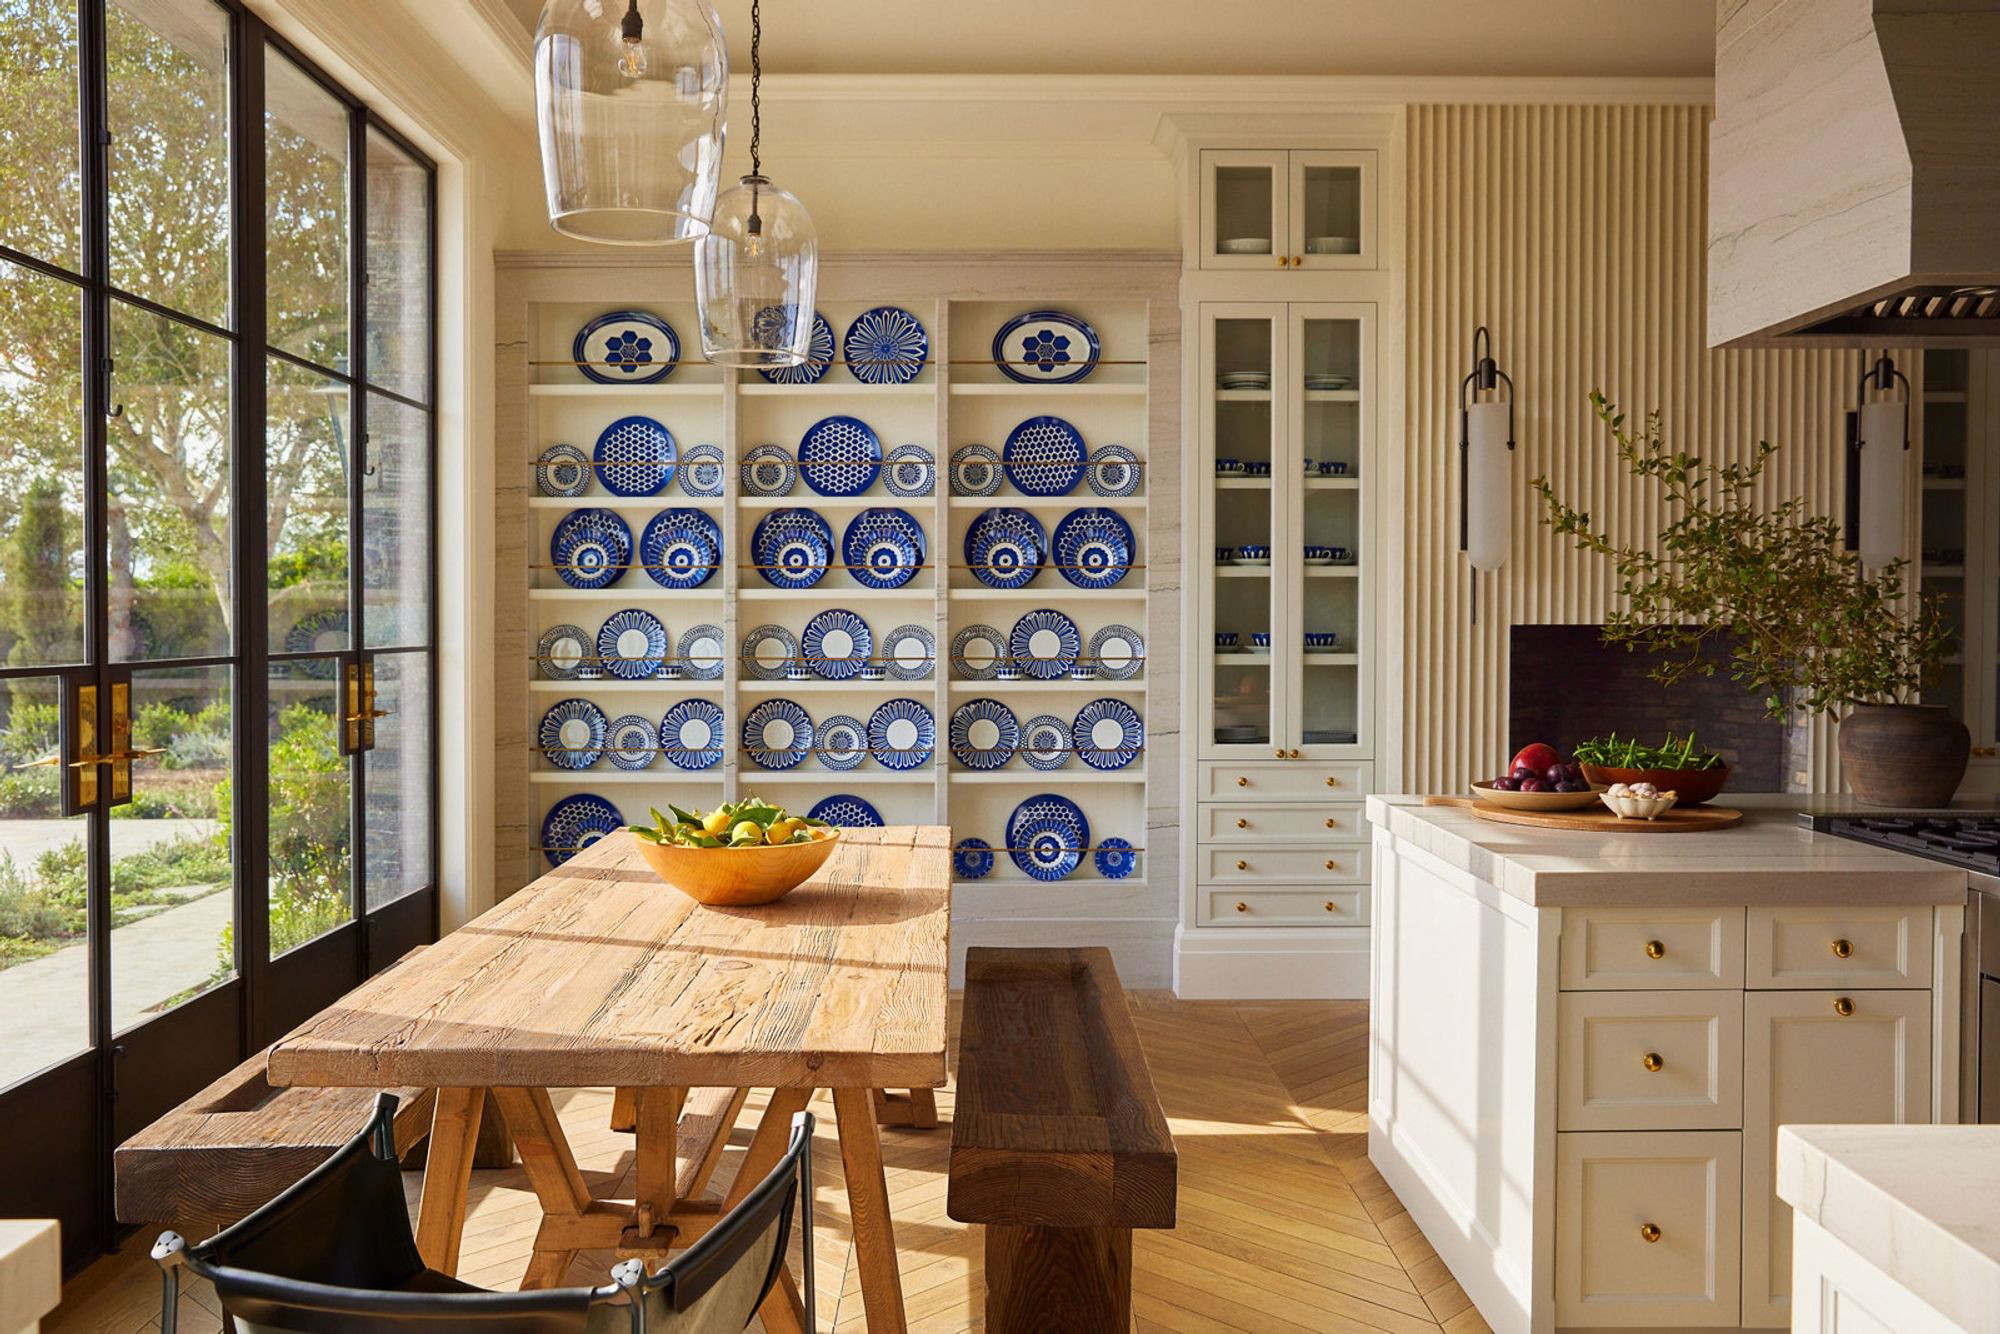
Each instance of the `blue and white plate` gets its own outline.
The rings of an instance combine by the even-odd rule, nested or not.
[[[659,747],[670,763],[683,770],[698,771],[709,769],[720,763],[724,755],[725,724],[723,711],[713,702],[698,697],[680,701],[669,709],[660,722],[657,733]]]
[[[881,306],[862,313],[849,326],[842,340],[842,354],[850,373],[861,383],[873,385],[897,385],[911,383],[922,373],[928,354],[928,339],[920,322],[908,311],[892,306]]]
[[[1099,842],[1094,857],[1094,865],[1103,878],[1117,880],[1127,878],[1135,871],[1137,864],[1137,852],[1129,841],[1115,837],[1106,837]]]
[[[969,880],[983,879],[993,871],[996,859],[992,848],[985,840],[973,837],[962,840],[954,847],[952,863],[955,876],[960,879]]]
[[[674,330],[659,317],[638,310],[622,310],[601,314],[581,328],[572,343],[572,358],[585,378],[599,383],[628,385],[657,383],[666,379],[677,366],[681,346]]]
[[[850,828],[882,827],[885,822],[874,806],[863,798],[850,794],[835,794],[822,799],[809,810],[807,817],[824,821],[837,827]]]
[[[1003,466],[1008,481],[1024,495],[1059,496],[1073,492],[1082,479],[1087,453],[1083,437],[1072,424],[1059,417],[1044,415],[1027,419],[1017,425],[1009,435],[1002,449]]]
[[[1055,793],[1041,793],[1023,800],[1014,810],[1007,823],[1007,844],[1011,856],[1020,870],[1039,880],[1057,880],[1067,875],[1080,864],[1084,849],[1090,846],[1090,826],[1081,809],[1073,802]]]
[[[740,661],[746,675],[757,680],[779,680],[785,678],[788,671],[801,656],[798,641],[789,630],[777,625],[766,624],[755,628],[745,635],[740,652]]]
[[[878,437],[866,423],[852,416],[837,415],[824,418],[810,426],[801,438],[797,453],[798,468],[808,487],[822,496],[845,497],[861,495],[873,486],[879,474],[884,454]]]
[[[933,756],[936,739],[935,720],[929,708],[914,699],[896,698],[885,702],[874,711],[868,723],[870,753],[878,763],[891,770],[908,771],[929,764]]]
[[[765,444],[754,447],[744,455],[740,467],[740,478],[744,494],[755,497],[782,497],[790,494],[796,485],[799,473],[798,466],[789,450],[777,444]]]
[[[960,678],[971,680],[994,680],[1008,652],[1006,638],[995,628],[981,623],[962,628],[953,638],[950,653],[953,669]]]
[[[688,508],[672,508],[656,514],[641,532],[640,560],[655,583],[672,591],[698,588],[714,576],[721,564],[722,534],[715,520],[701,511]]]
[[[798,507],[773,511],[758,522],[752,534],[752,559],[764,581],[777,588],[795,590],[810,588],[822,580],[833,561],[834,544],[831,529],[818,513]]]
[[[796,365],[760,370],[765,381],[776,384],[805,385],[818,383],[827,373],[835,356],[835,346],[833,332],[829,323],[819,312],[815,311],[807,351],[807,361]]]
[[[626,821],[614,803],[594,794],[580,793],[562,798],[549,809],[541,826],[541,844],[550,867],[557,867],[598,840],[625,827]]]
[[[1057,525],[1052,540],[1053,560],[1062,576],[1076,587],[1094,590],[1110,588],[1123,580],[1130,571],[1134,555],[1134,537],[1130,525],[1113,510],[1094,507],[1070,511]]]
[[[900,588],[912,581],[926,560],[926,541],[920,521],[902,509],[890,507],[871,507],[858,512],[845,529],[842,541],[842,559],[852,577],[864,587],[881,590]]]
[[[885,462],[885,485],[892,494],[904,498],[918,498],[932,495],[935,488],[935,457],[929,449],[917,444],[904,444],[890,451]]]
[[[724,493],[726,469],[726,455],[718,444],[701,444],[688,449],[679,461],[681,489],[689,496],[700,498],[720,498]]]
[[[615,420],[600,433],[592,454],[601,484],[615,496],[638,497],[658,494],[674,479],[678,447],[669,429],[650,417],[635,415]]]
[[[1099,447],[1091,452],[1086,477],[1090,489],[1099,496],[1110,498],[1128,498],[1137,492],[1143,473],[1142,466],[1135,452],[1125,446],[1116,444]]]
[[[869,752],[866,724],[851,715],[836,715],[822,721],[816,728],[817,748],[821,765],[829,770],[848,771],[857,768],[867,759]]]
[[[536,463],[536,478],[538,491],[542,496],[571,498],[581,496],[588,488],[591,467],[588,457],[573,444],[559,443],[544,450]]]
[[[557,768],[573,771],[587,769],[601,758],[606,741],[608,722],[603,712],[587,699],[572,698],[558,702],[546,711],[538,729],[538,743],[549,762]]]
[[[1059,611],[1045,608],[1029,612],[1017,620],[1009,637],[1008,650],[1013,665],[1032,679],[1050,681],[1062,679],[1076,666],[1082,650],[1081,633],[1073,620]]]
[[[658,734],[655,724],[643,715],[627,714],[612,720],[608,727],[605,753],[615,767],[625,770],[642,770],[652,766],[659,752]]]
[[[907,624],[895,628],[885,636],[878,660],[886,666],[888,675],[899,680],[912,681],[930,678],[935,658],[935,638],[927,628],[913,624]]]
[[[1120,699],[1107,697],[1090,701],[1077,712],[1071,728],[1071,737],[1077,753],[1089,767],[1107,771],[1125,768],[1139,758],[1144,749],[1144,726],[1139,714],[1131,705]]]
[[[963,545],[965,559],[973,574],[982,584],[999,589],[1020,589],[1031,583],[1039,574],[1048,554],[1048,535],[1039,520],[1023,508],[1001,507],[983,511],[968,524]]]
[[[295,622],[285,636],[285,650],[293,653],[332,652],[344,649],[349,645],[349,617],[344,608],[324,608],[308,613]],[[332,679],[336,673],[336,665],[330,658],[293,663],[291,669],[301,674],[322,679]]]
[[[1002,767],[1012,759],[1020,743],[1021,729],[1017,716],[1003,702],[988,698],[979,698],[965,702],[954,711],[949,728],[949,747],[955,759],[966,768],[976,770],[994,770]]]
[[[616,612],[604,621],[596,638],[597,655],[601,666],[613,677],[627,681],[653,678],[660,672],[670,651],[671,639],[664,624],[655,616],[641,609],[632,608]]]
[[[616,513],[599,507],[574,510],[558,522],[551,536],[550,555],[559,577],[572,588],[591,590],[604,588],[618,582],[632,562],[633,544],[630,528]]]
[[[1070,723],[1057,716],[1044,714],[1033,717],[1023,724],[1020,757],[1032,768],[1044,771],[1053,771],[1067,766],[1072,753]]]
[[[1098,336],[1089,324],[1073,314],[1055,310],[1034,310],[1016,316],[997,331],[991,345],[995,365],[1009,378],[1022,383],[1051,384],[1075,383],[1088,377],[1096,366],[1101,350]]]
[[[950,459],[950,477],[952,494],[961,496],[986,497],[997,493],[1004,477],[999,455],[988,446],[981,444],[968,444],[954,451]]]
[[[816,614],[807,623],[801,638],[803,656],[809,669],[823,679],[837,681],[851,680],[858,676],[873,654],[873,635],[867,623],[852,611],[834,608]]]
[[[591,664],[586,661],[592,657],[592,640],[579,626],[562,624],[551,628],[540,637],[537,647],[537,664],[540,677],[551,680],[576,680],[584,669]]]
[[[721,679],[725,669],[726,647],[722,627],[711,624],[702,624],[693,627],[683,633],[679,642],[678,655],[681,672],[689,679],[706,681]]]
[[[1143,637],[1135,630],[1123,625],[1115,624],[1103,627],[1091,637],[1089,652],[1100,676],[1113,680],[1125,680],[1136,676],[1143,669],[1146,651]]]
[[[803,707],[787,699],[773,698],[757,703],[744,718],[742,743],[751,760],[765,770],[788,770],[803,762],[814,747],[815,731],[811,717]]]

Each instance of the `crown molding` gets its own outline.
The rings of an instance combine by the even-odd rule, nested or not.
[[[1017,250],[885,249],[821,252],[820,269],[873,270],[891,266],[945,263],[962,267],[1030,264],[1046,269],[1072,268],[1095,270],[1116,266],[1172,269],[1177,276],[1183,257],[1179,250],[1129,249],[1091,250]],[[691,268],[692,245],[643,249],[605,246],[573,250],[510,249],[494,251],[494,265],[498,269],[615,270],[655,267],[672,271]]]
[[[762,94],[767,101],[851,102],[1138,103],[1178,110],[1212,109],[1221,104],[1244,110],[1279,107],[1296,113],[1314,107],[1395,106],[1413,103],[1683,104],[1712,101],[1712,78],[1648,78],[1449,76],[1085,75],[973,75],[765,74]]]

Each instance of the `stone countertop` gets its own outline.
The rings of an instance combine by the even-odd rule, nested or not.
[[[1777,1148],[1777,1193],[1781,1198],[1954,1323],[1967,1330],[2000,1330],[2000,1151],[2000,1126],[1800,1126],[1781,1126]]]
[[[1809,831],[1798,821],[1808,799],[1776,793],[1729,796],[1725,804],[1746,814],[1741,824],[1716,831],[1672,834],[1596,833],[1505,825],[1481,819],[1462,806],[1425,806],[1423,796],[1374,795],[1366,803],[1370,821],[1397,837],[1534,907],[1630,906],[1636,903],[1691,906],[1760,905],[1964,904],[1968,883],[1966,872],[1936,862]]]

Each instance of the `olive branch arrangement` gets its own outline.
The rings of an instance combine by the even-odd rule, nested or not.
[[[1603,640],[1662,655],[1652,677],[1668,686],[1692,674],[1714,675],[1718,664],[1701,650],[1719,637],[1728,643],[1729,676],[1762,697],[1768,714],[1782,717],[1790,705],[1809,713],[1834,712],[1860,704],[1910,701],[1942,665],[1954,637],[1937,596],[1909,595],[1900,558],[1870,575],[1844,544],[1838,523],[1809,510],[1802,496],[1763,506],[1754,491],[1775,446],[1761,440],[1752,461],[1715,465],[1666,442],[1658,412],[1648,414],[1642,430],[1628,429],[1626,416],[1598,390],[1589,399],[1633,476],[1660,484],[1671,513],[1654,549],[1615,541],[1594,526],[1590,514],[1564,503],[1545,474],[1530,483],[1547,508],[1542,523],[1614,564],[1622,606],[1607,615]]]

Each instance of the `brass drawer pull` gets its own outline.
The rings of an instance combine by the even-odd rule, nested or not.
[[[1333,871],[1338,869],[1338,863],[1333,859],[1327,859],[1324,864],[1326,870]]]
[[[1324,905],[1325,910],[1329,912],[1337,912],[1338,910],[1336,903],[1332,901],[1327,901]]]
[[[1836,1014],[1841,1017],[1849,1017],[1855,1012],[1854,1002],[1848,997],[1842,996],[1835,999],[1833,1003],[1833,1007]]]
[[[1664,1065],[1663,1059],[1658,1053],[1648,1052],[1642,1057],[1642,1065],[1647,1071],[1656,1073],[1662,1070]]]
[[[1235,910],[1240,913],[1246,913],[1249,909],[1248,904],[1242,901],[1238,901],[1235,906]]]
[[[1239,817],[1235,823],[1237,828],[1242,829],[1247,829],[1250,823],[1247,818],[1243,818]]]
[[[1248,864],[1246,860],[1237,860],[1234,867],[1239,871],[1248,871]]]
[[[1853,955],[1854,947],[1849,940],[1843,938],[1831,941],[1831,951],[1836,958],[1847,959]]]
[[[1648,958],[1656,960],[1660,959],[1666,954],[1666,949],[1662,941],[1656,940],[1649,940],[1645,943],[1644,950]]]
[[[1662,1230],[1656,1225],[1649,1222],[1642,1225],[1640,1229],[1642,1240],[1649,1244],[1656,1243],[1662,1238]]]
[[[1238,776],[1236,779],[1236,785],[1240,787],[1246,787],[1250,784],[1247,776]]]
[[[1336,777],[1329,775],[1325,780],[1326,787],[1339,787],[1339,781]]]
[[[1333,829],[1338,827],[1338,820],[1332,817],[1328,817],[1325,821],[1325,828]]]

